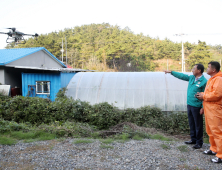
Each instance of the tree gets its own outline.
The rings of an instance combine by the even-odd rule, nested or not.
[[[212,55],[209,50],[211,48],[205,44],[207,43],[205,42],[201,42],[199,39],[198,43],[199,44],[195,46],[191,53],[188,57],[188,59],[186,63],[188,63],[189,70],[190,69],[192,69],[194,65],[200,63],[204,65],[206,69]]]
[[[158,38],[153,38],[140,34],[134,34],[128,27],[121,29],[118,25],[113,26],[108,23],[104,23],[100,24],[94,24],[78,26],[71,28],[66,28],[57,32],[53,32],[40,35],[37,39],[33,38],[27,39],[26,43],[15,45],[14,43],[7,45],[7,48],[19,48],[40,47],[44,47],[56,57],[61,60],[62,39],[65,47],[65,36],[67,41],[67,56],[69,65],[75,66],[75,68],[84,68],[88,69],[91,68],[105,71],[104,69],[116,71],[152,71],[156,66],[153,60],[166,59],[181,60],[181,43],[177,43],[173,42],[168,39],[161,40]],[[211,55],[209,51],[209,46],[204,42],[199,41],[198,45],[191,44],[187,42],[184,44],[185,54],[185,58],[188,58],[187,63],[191,69],[194,63],[207,63]],[[221,51],[221,45],[215,46],[210,47],[219,51]],[[64,53],[64,57],[66,57],[66,53]],[[95,67],[91,65],[94,63]]]

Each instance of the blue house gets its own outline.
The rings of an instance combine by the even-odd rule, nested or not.
[[[26,48],[4,49],[0,49],[0,83],[4,85],[11,85],[11,91],[12,95],[19,95],[35,97],[49,98],[50,100],[54,101],[57,93],[60,89],[67,86],[69,82],[72,78],[77,72],[86,71],[90,70],[76,69],[70,69],[46,49],[43,47],[37,47],[35,48]]]
[[[67,86],[69,82],[76,73],[74,72],[66,73],[60,72],[58,73],[22,73],[22,95],[25,96],[35,97],[48,98],[52,101],[54,101],[59,90],[60,89]]]

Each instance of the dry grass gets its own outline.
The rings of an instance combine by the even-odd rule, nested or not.
[[[19,152],[22,153],[28,153],[32,152],[30,153],[41,151],[46,151],[44,152],[51,150],[52,148],[53,147],[58,143],[60,142],[56,140],[50,140],[48,145],[36,145],[28,147],[22,151]]]
[[[161,131],[154,128],[150,128],[137,126],[138,125],[128,122],[125,122],[118,124],[114,126],[107,130],[101,131],[100,130],[100,134],[102,137],[106,137],[111,136],[117,134],[122,134],[120,133],[124,132],[124,126],[131,127],[129,128],[133,130],[132,131],[142,132],[147,134],[154,135],[158,134],[163,137],[169,137],[175,140],[189,140],[190,138],[190,136],[188,135],[172,135],[164,133]]]
[[[181,61],[171,60],[173,59],[168,59],[168,70],[179,71],[181,71]],[[155,68],[155,71],[159,71],[161,72],[165,70],[167,70],[167,59],[161,59],[153,61],[158,64],[158,67]]]
[[[218,53],[219,52],[214,52],[212,55],[212,60],[214,61],[218,61],[219,63],[221,59],[222,61],[222,54]]]

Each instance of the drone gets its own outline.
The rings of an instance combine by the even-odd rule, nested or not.
[[[24,40],[24,36],[30,36],[38,38],[36,37],[40,36],[36,33],[37,34],[25,34],[22,32],[16,30],[16,28],[12,27],[14,28],[5,28],[10,30],[8,31],[10,32],[5,33],[7,32],[0,32],[0,34],[7,34],[8,36],[6,40],[6,43],[10,43],[15,42],[17,44],[22,44],[26,43],[25,38]]]

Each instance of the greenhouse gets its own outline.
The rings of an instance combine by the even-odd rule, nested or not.
[[[78,99],[82,101],[86,101],[93,105],[98,103],[105,102],[112,104],[120,109],[133,108],[139,108],[143,106],[153,106],[158,107],[162,109],[162,111],[186,111],[187,107],[186,103],[187,91],[188,82],[176,78],[170,74],[166,74],[163,72],[79,72],[72,78],[67,87],[66,95],[74,99]],[[210,76],[204,73],[204,76],[209,80]],[[192,73],[186,73],[184,74],[192,75]]]

